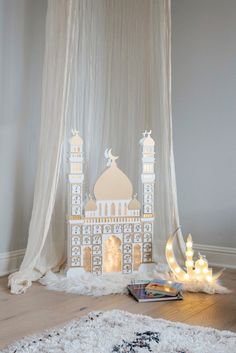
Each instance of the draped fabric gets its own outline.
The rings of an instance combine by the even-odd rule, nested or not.
[[[144,130],[152,130],[152,135],[156,141],[156,172],[157,176],[155,205],[156,221],[154,240],[154,260],[164,260],[163,246],[167,237],[179,225],[173,152],[171,112],[170,25],[170,0],[49,0],[47,16],[42,108],[40,142],[33,208],[26,254],[19,272],[10,276],[9,281],[12,292],[17,293],[24,291],[31,285],[31,281],[39,278],[50,269],[59,267],[65,258],[66,240],[66,184],[68,140],[72,129],[78,129],[85,142],[85,188],[88,193],[92,191],[94,183],[104,167],[104,151],[107,147],[112,148],[114,154],[119,156],[119,165],[133,182],[134,190],[139,191],[141,157],[138,142]],[[179,234],[179,243],[184,250],[183,237]]]

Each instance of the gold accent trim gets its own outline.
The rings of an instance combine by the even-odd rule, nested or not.
[[[69,220],[80,220],[84,218],[81,216],[69,216]]]

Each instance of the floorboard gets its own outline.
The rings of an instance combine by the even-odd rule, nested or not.
[[[226,270],[222,278],[222,283],[233,291],[232,293],[223,295],[208,295],[201,293],[185,293],[184,300],[175,302],[149,303],[138,303],[129,296],[123,295],[113,295],[98,297],[81,296],[73,294],[69,294],[58,292],[50,291],[36,282],[27,293],[23,295],[12,295],[7,288],[7,277],[0,278],[0,348],[1,348],[18,339],[31,334],[56,326],[61,325],[65,322],[82,316],[93,310],[108,310],[117,309],[126,310],[132,313],[144,314],[157,318],[163,318],[169,320],[182,322],[195,325],[210,326],[219,329],[226,329],[236,332],[236,298],[235,294],[236,286],[236,270]]]

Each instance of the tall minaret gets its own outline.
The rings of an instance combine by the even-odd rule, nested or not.
[[[144,218],[154,218],[154,194],[155,172],[154,168],[155,158],[155,151],[154,153],[155,141],[151,137],[151,131],[143,133],[143,137],[140,141],[142,148],[142,172],[141,176],[142,186],[142,194],[143,198],[142,203],[143,210],[142,208]]]
[[[79,136],[78,131],[73,130],[72,133],[73,135],[69,142],[70,144],[70,150],[69,163],[70,167],[69,176],[69,194],[68,207],[69,217],[81,218],[83,210],[83,183],[84,179],[83,168],[83,139]]]

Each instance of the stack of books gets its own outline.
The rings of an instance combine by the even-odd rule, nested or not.
[[[167,301],[176,300],[182,300],[183,296],[182,291],[183,287],[181,283],[170,281],[160,279],[156,279],[151,281],[143,281],[128,285],[128,290],[131,295],[139,302]]]

